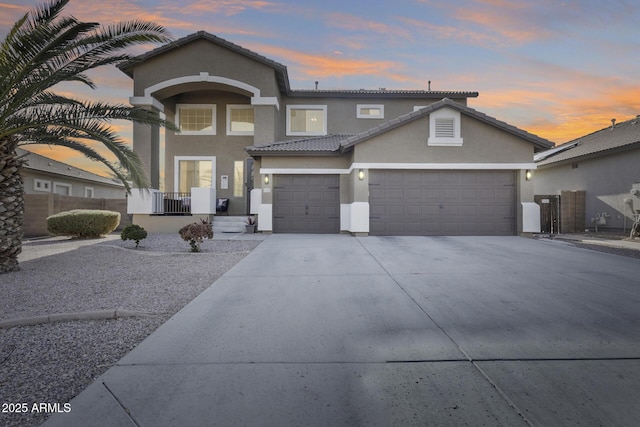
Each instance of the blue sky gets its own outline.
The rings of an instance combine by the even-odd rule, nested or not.
[[[637,1],[465,0],[440,1],[422,0],[339,1],[239,0],[207,1],[203,0],[161,1],[137,0],[72,0],[65,12],[80,19],[105,23],[134,19],[147,19],[162,24],[177,38],[203,29],[287,65],[292,89],[313,88],[316,80],[322,89],[377,89],[426,89],[430,79],[432,90],[479,91],[479,97],[468,101],[471,107],[557,143],[562,143],[605,127],[615,118],[620,122],[640,114],[640,62],[637,58],[640,47],[640,5]],[[99,88],[93,91],[76,86],[63,86],[60,91],[77,96],[126,103],[132,91],[132,81],[114,68],[92,74]],[[4,37],[11,24],[37,3],[29,1],[0,1],[0,36]],[[82,161],[68,154],[42,150],[43,154],[76,164]],[[116,125],[124,139],[131,139],[131,125]]]

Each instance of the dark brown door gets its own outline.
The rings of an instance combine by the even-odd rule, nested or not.
[[[320,234],[339,233],[340,229],[339,175],[275,175],[273,191],[273,233],[303,233]]]

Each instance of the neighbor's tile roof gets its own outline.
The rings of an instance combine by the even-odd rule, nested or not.
[[[332,135],[277,142],[264,146],[253,146],[245,148],[250,155],[273,155],[294,152],[336,153],[345,151],[357,144],[422,117],[442,108],[447,107],[457,110],[462,113],[506,131],[530,142],[539,150],[546,149],[553,146],[552,142],[515,127],[455,101],[446,98],[423,108],[398,117],[383,123],[366,131],[353,135]]]
[[[112,186],[125,188],[121,182],[89,172],[87,171],[30,151],[18,148],[16,150],[19,156],[25,156],[26,162],[23,168],[36,171],[54,174],[72,178],[84,180]]]
[[[636,147],[640,148],[640,115],[630,120],[616,124],[579,138],[558,146],[553,149],[538,153],[535,157],[538,166],[542,166],[587,156],[601,155],[605,155],[618,150]]]

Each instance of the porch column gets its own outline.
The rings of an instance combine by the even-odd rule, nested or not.
[[[254,145],[258,146],[270,144],[277,140],[282,128],[278,126],[279,119],[279,105],[276,98],[254,98],[251,99],[254,107]]]
[[[133,128],[133,150],[137,153],[141,160],[150,183],[152,189],[159,189],[160,179],[160,131],[159,126],[134,123]],[[143,108],[158,112],[154,107],[144,106]]]

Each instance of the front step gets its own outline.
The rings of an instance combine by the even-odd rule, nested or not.
[[[213,219],[213,229],[214,233],[245,233],[245,226],[247,222],[247,216],[232,216],[216,215]]]

